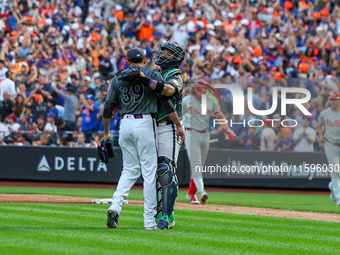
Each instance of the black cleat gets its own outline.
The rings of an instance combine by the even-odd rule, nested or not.
[[[117,228],[118,224],[118,220],[119,216],[116,211],[112,210],[108,210],[107,215],[107,223],[106,223],[108,228]]]
[[[162,217],[158,222],[157,225],[157,229],[161,230],[168,229],[169,227],[169,221],[167,217],[168,216],[166,216]]]

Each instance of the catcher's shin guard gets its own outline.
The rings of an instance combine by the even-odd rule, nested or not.
[[[162,216],[166,215],[170,216],[173,210],[177,195],[178,191],[178,182],[177,178],[175,174],[175,169],[170,159],[166,157],[159,157],[158,160],[158,166],[157,173],[158,181],[160,184],[162,188]]]
[[[157,195],[156,193],[157,198],[156,215],[155,217],[156,219],[157,222],[162,216],[162,188],[157,178],[156,185]]]

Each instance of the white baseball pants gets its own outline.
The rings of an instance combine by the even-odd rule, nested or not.
[[[158,156],[164,156],[170,159],[176,163],[177,165],[177,161],[180,148],[180,141],[177,141],[176,132],[176,126],[175,124],[165,125],[165,123],[161,123],[157,128],[158,153]]]
[[[119,133],[119,144],[122,150],[123,162],[123,169],[116,190],[113,195],[112,204],[109,210],[114,210],[119,214],[121,213],[123,201],[129,194],[132,187],[140,176],[142,175],[144,182],[143,181],[144,207],[144,224],[145,228],[151,228],[155,226],[155,216],[156,212],[155,208],[157,204],[156,193],[156,172],[157,168],[156,129],[156,124],[154,119],[149,115],[143,115],[143,119],[135,119],[133,115],[124,115],[124,117],[121,121]]]
[[[194,181],[197,189],[198,194],[201,195],[204,191],[204,185],[203,181],[202,172],[198,170],[203,168],[208,154],[209,148],[210,135],[208,129],[205,133],[201,133],[195,130],[191,129],[186,131],[186,139],[185,143],[190,163],[191,177]]]
[[[329,165],[332,165],[333,169],[334,170],[330,173],[331,175],[331,184],[330,182],[331,189],[336,200],[340,202],[340,173],[338,172],[340,167],[340,147],[333,144],[334,143],[326,142],[325,145],[325,150],[326,156],[328,160]]]

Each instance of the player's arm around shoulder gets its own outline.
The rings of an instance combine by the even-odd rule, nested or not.
[[[170,84],[164,82],[164,81],[160,73],[156,70],[154,70],[152,77],[153,78],[150,78],[146,77],[144,73],[142,71],[140,74],[143,85],[147,86],[159,94],[169,97],[170,97],[176,94],[178,91],[176,87]]]

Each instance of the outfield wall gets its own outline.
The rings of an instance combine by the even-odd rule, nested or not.
[[[97,150],[93,148],[44,147],[32,147],[0,146],[0,179],[5,180],[22,180],[76,182],[111,183],[117,183],[122,167],[122,156],[119,148],[115,148],[116,157],[110,160],[108,165],[101,164],[98,159]],[[329,173],[316,173],[312,174],[301,171],[291,171],[283,173],[271,173],[265,172],[249,173],[236,171],[238,172],[203,173],[205,184],[211,186],[270,188],[318,189],[328,189]],[[298,169],[302,167],[305,168],[306,164],[318,164],[322,165],[327,163],[326,156],[322,153],[265,152],[237,150],[215,149],[210,149],[206,164],[212,166],[231,166],[235,169],[239,170],[241,166],[256,166],[267,165],[278,166],[283,165]],[[179,156],[177,172],[180,185],[188,185],[190,180],[189,165],[185,149],[182,149]]]

